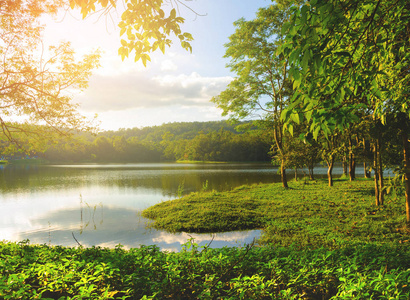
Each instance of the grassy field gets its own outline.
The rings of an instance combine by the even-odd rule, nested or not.
[[[188,241],[179,253],[162,252],[154,246],[125,250],[119,244],[115,249],[30,245],[28,241],[18,243],[0,242],[0,299],[316,299],[410,299],[410,235],[405,223],[403,195],[387,195],[384,207],[376,207],[373,203],[372,181],[362,180],[355,181],[337,180],[334,187],[328,187],[324,181],[306,182],[292,182],[286,191],[278,184],[268,184],[240,187],[228,192],[219,193],[214,191],[197,193],[176,200],[164,202],[144,211],[144,215],[156,219],[155,226],[172,231],[209,232],[243,229],[263,228],[265,232],[260,243],[241,247],[214,249],[197,246],[194,240]]]
[[[174,232],[178,231],[197,232],[216,232],[249,229],[264,228],[264,234],[261,242],[284,246],[294,244],[300,247],[328,247],[333,248],[348,244],[360,242],[393,243],[409,243],[409,231],[405,224],[405,213],[404,196],[399,193],[392,195],[386,195],[385,205],[380,207],[374,206],[373,181],[369,180],[358,180],[351,182],[347,180],[335,180],[333,187],[328,187],[326,181],[303,181],[291,182],[289,190],[283,189],[280,184],[265,184],[239,187],[228,192],[208,192],[194,193],[182,198],[160,203],[143,211],[143,216],[154,219],[153,227]]]

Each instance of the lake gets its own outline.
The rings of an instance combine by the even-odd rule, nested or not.
[[[209,247],[239,246],[250,243],[261,234],[260,230],[206,234],[171,233],[149,228],[151,221],[141,216],[141,211],[148,207],[165,200],[174,199],[180,195],[205,189],[223,191],[245,184],[280,182],[280,176],[271,164],[193,164],[159,163],[157,164],[109,164],[71,165],[0,165],[0,204],[1,208],[0,240],[17,241],[29,239],[31,243],[70,246],[78,246],[77,241],[84,246],[114,247],[119,244],[127,248],[133,248],[142,245],[157,245],[163,250],[178,251],[190,238],[194,238],[196,243],[202,246],[212,242]],[[325,168],[314,169],[319,176],[325,176]],[[336,168],[333,174],[341,174],[341,168]],[[289,171],[289,180],[293,179],[293,171]]]

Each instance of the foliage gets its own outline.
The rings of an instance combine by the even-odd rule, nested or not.
[[[243,133],[238,133],[232,126],[225,122],[195,122],[193,123],[175,123],[147,128],[138,129],[138,128],[100,133],[96,137],[83,135],[79,135],[69,141],[60,139],[55,140],[56,144],[49,147],[41,156],[52,162],[148,162],[189,160],[190,161],[269,161],[269,133],[262,133],[258,136],[257,131],[253,130]]]
[[[275,147],[281,162],[281,173],[283,186],[287,187],[285,164],[286,166],[284,147],[285,138],[283,130],[283,122],[280,118],[281,114],[293,92],[291,88],[291,83],[289,79],[287,61],[284,57],[274,55],[278,47],[282,43],[283,37],[280,33],[281,25],[287,18],[286,10],[277,5],[270,5],[269,7],[259,9],[256,18],[250,22],[240,19],[234,23],[236,30],[234,34],[230,36],[230,42],[225,45],[226,49],[225,57],[231,58],[227,66],[236,74],[235,79],[229,84],[227,89],[211,100],[223,111],[223,115],[228,115],[233,119],[242,119],[259,114],[263,120],[268,120],[271,125],[270,129],[273,133]],[[294,128],[289,126],[290,131]]]
[[[313,170],[315,165],[321,162],[323,158],[321,154],[325,149],[322,144],[315,140],[304,138],[306,139],[295,138],[302,134],[306,127],[306,123],[294,126],[294,137],[290,135],[285,135],[283,146],[284,150],[283,152],[285,157],[286,167],[295,169],[302,168],[308,168],[310,177],[310,179],[314,180]],[[280,164],[281,157],[275,156],[274,157]]]
[[[370,109],[374,116],[385,121],[387,109],[393,107],[408,114],[408,89],[410,77],[408,71],[410,55],[407,50],[409,45],[408,33],[409,5],[407,0],[393,1],[360,1],[356,0],[342,1],[319,1],[313,0],[300,7],[294,7],[291,21],[284,25],[282,31],[286,36],[286,42],[280,50],[289,59],[291,67],[290,72],[294,80],[295,95],[293,103],[284,113],[284,117],[289,117],[296,113],[293,108],[301,106],[306,113],[305,117],[313,122],[311,130],[316,137],[320,129],[329,135],[336,126],[341,130],[350,123],[358,121],[357,113],[364,109]]]
[[[122,135],[127,139],[131,137],[135,137],[139,140],[144,140],[156,143],[160,142],[164,140],[164,136],[168,133],[172,135],[173,139],[192,139],[200,133],[208,134],[213,131],[217,131],[223,129],[237,134],[236,125],[226,121],[210,121],[208,122],[181,122],[165,123],[159,126],[149,126],[140,128],[136,127],[132,128],[121,128],[117,131],[107,131],[100,133],[103,135],[111,138],[114,136]],[[237,125],[239,126],[246,123],[244,122]]]
[[[92,123],[79,114],[77,110],[77,105],[72,102],[71,95],[68,91],[81,90],[87,87],[87,82],[93,68],[98,67],[99,51],[85,56],[81,61],[77,61],[69,43],[65,43],[45,49],[42,40],[43,27],[39,23],[39,18],[46,13],[54,14],[61,3],[57,1],[30,1],[2,1],[0,7],[0,58],[2,62],[0,69],[0,109],[1,117],[0,152],[5,153],[13,153],[23,150],[27,152],[34,150],[44,149],[44,140],[53,140],[52,132],[67,134],[75,130],[89,130],[94,127]]]
[[[30,245],[26,241],[19,243],[0,243],[0,294],[3,299],[198,299],[376,299],[408,299],[410,295],[410,288],[408,284],[410,277],[410,254],[406,248],[398,246],[357,245],[341,249],[331,250],[324,248],[300,250],[294,247],[253,247],[212,249],[208,247],[200,248],[192,241],[188,242],[180,253],[166,253],[153,246],[123,250],[120,244],[114,249],[96,247],[88,248],[77,248],[53,247],[42,245]]]
[[[234,119],[242,119],[253,115],[260,112],[263,118],[265,113],[276,116],[281,110],[284,105],[284,101],[289,94],[289,83],[287,79],[287,69],[286,62],[279,58],[275,58],[275,52],[278,46],[281,42],[282,37],[277,35],[280,33],[280,27],[285,17],[282,12],[276,6],[272,5],[267,8],[260,8],[255,19],[251,21],[247,21],[243,18],[238,20],[234,23],[236,27],[235,33],[229,37],[229,43],[225,44],[226,52],[225,57],[231,59],[227,66],[236,75],[235,79],[229,84],[227,89],[211,100],[223,109],[223,115],[228,115]],[[273,118],[277,122],[278,118]]]
[[[402,149],[404,156],[404,168],[406,187],[407,222],[410,222],[410,164],[408,128],[410,113],[409,99],[410,73],[409,33],[410,5],[407,0],[364,0],[340,0],[321,1],[313,0],[292,8],[291,19],[282,27],[282,34],[286,35],[286,40],[278,51],[278,55],[284,55],[289,61],[289,73],[293,80],[294,95],[290,105],[282,112],[282,119],[287,122],[304,117],[312,124],[309,129],[316,140],[321,131],[327,137],[348,128],[352,123],[358,123],[362,114],[371,116],[375,123],[380,122],[384,125],[391,126],[387,121],[389,117],[402,119],[397,133],[402,137]],[[374,138],[374,165],[377,173],[376,180],[376,203],[383,204],[383,180],[381,174],[381,154],[380,135],[378,132]]]
[[[124,4],[126,8],[121,16],[121,20],[118,25],[120,28],[121,44],[118,53],[123,60],[133,52],[135,61],[141,60],[144,66],[151,60],[149,54],[159,49],[164,53],[166,46],[171,46],[172,42],[171,36],[177,37],[180,44],[184,49],[192,51],[190,43],[193,39],[191,34],[186,32],[182,32],[180,25],[186,20],[177,14],[180,6],[189,8],[182,0],[141,0],[137,1],[133,0],[126,0]],[[95,12],[99,7],[103,9],[102,14],[108,14],[112,9],[116,9],[118,0],[70,0],[70,9],[80,8],[83,18]],[[168,12],[167,6],[173,7]],[[190,9],[191,12],[196,13]]]

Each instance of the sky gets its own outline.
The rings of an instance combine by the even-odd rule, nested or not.
[[[77,53],[85,54],[97,48],[103,51],[100,63],[101,67],[95,70],[89,81],[89,86],[85,91],[73,93],[73,101],[79,104],[80,113],[91,118],[97,113],[101,130],[117,130],[121,128],[128,128],[152,126],[174,122],[213,121],[222,120],[221,111],[209,100],[224,90],[234,76],[226,66],[229,60],[223,57],[225,53],[224,44],[229,41],[229,37],[235,30],[233,22],[243,17],[247,20],[254,19],[258,8],[269,6],[271,0],[192,0],[185,2],[199,14],[205,16],[197,16],[188,10],[181,8],[180,13],[185,20],[182,31],[191,33],[194,37],[192,53],[183,50],[179,44],[175,44],[165,50],[165,55],[158,51],[151,55],[151,60],[145,68],[140,61],[135,64],[133,55],[123,61],[118,54],[120,43],[119,30],[117,26],[121,11],[121,4],[118,8],[118,12],[111,12],[111,18],[98,17],[98,15],[82,20],[79,12],[60,14],[55,18],[44,17],[45,26],[44,39],[46,44],[55,44],[61,41],[69,41]]]

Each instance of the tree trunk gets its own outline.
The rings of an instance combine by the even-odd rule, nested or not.
[[[276,127],[274,129],[274,136],[275,142],[279,152],[280,152],[281,162],[281,175],[282,185],[284,188],[288,188],[288,186],[286,174],[286,170],[284,154],[282,142],[282,135],[280,130]]]
[[[282,158],[281,167],[281,175],[282,185],[284,188],[288,188],[288,186],[286,172],[285,162]]]
[[[349,173],[350,181],[356,180],[355,179],[355,169],[356,167],[354,154],[351,152],[349,155]]]
[[[379,149],[378,154],[378,169],[379,187],[379,201],[380,205],[384,205],[384,193],[385,195],[384,187],[383,174],[382,155],[382,149],[380,140],[379,139],[378,146]]]
[[[376,206],[384,205],[383,204],[383,199],[384,201],[383,192],[383,180],[381,167],[380,162],[381,164],[380,141],[381,140],[377,139],[374,142],[374,168],[375,190],[375,194]]]
[[[367,146],[366,148],[366,141],[364,137],[363,139],[363,149],[364,165],[364,177],[367,178],[371,178],[371,171],[368,171],[367,167],[366,156],[367,151],[366,150]]]
[[[410,152],[410,148],[408,134],[406,130],[405,129],[402,133],[403,146],[404,162],[404,167],[405,191],[406,213],[406,218],[408,225],[410,222]]]
[[[368,179],[369,178],[371,178],[371,174],[370,174],[371,172],[367,170],[367,164],[365,160],[363,164],[364,170],[364,177]]]
[[[347,154],[344,154],[343,157],[343,163],[342,161],[343,169],[343,177],[347,177],[347,174],[348,170],[347,172],[348,167],[348,163]]]
[[[309,166],[308,168],[309,176],[310,180],[314,180],[314,173],[313,168],[314,168],[313,166]]]
[[[377,142],[378,141],[374,140],[373,153],[374,174],[375,190],[375,202],[376,206],[379,206],[379,190],[378,177],[378,173],[377,171],[378,167],[377,150],[378,152]]]
[[[350,181],[356,180],[355,179],[355,166],[356,168],[355,162],[354,147],[352,139],[352,137],[349,133],[349,154],[348,152],[349,158],[349,175]]]
[[[332,169],[333,171],[334,161],[334,157],[332,154],[332,157],[328,160],[327,165],[328,163],[328,170],[327,174],[328,176],[328,180],[329,186],[333,186]]]
[[[297,173],[297,168],[295,168],[295,181],[299,180],[297,178],[298,171]]]

